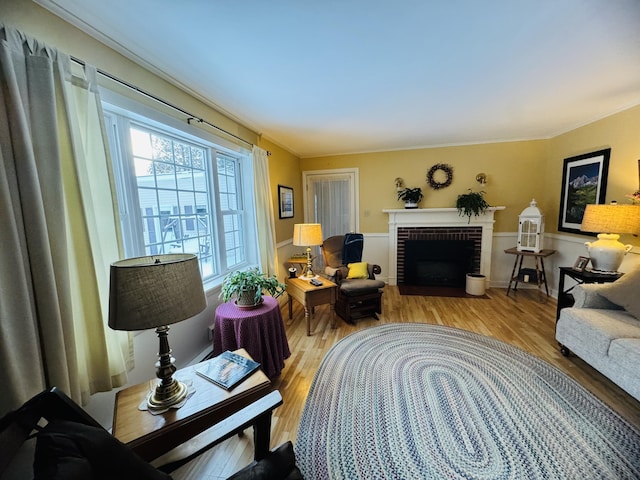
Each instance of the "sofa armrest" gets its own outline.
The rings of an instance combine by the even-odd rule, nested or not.
[[[613,303],[598,293],[600,289],[604,284],[579,284],[574,289],[573,294],[575,301],[573,307],[578,308],[604,309],[615,310],[622,310],[623,308]]]

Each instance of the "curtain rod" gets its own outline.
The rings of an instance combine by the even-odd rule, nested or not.
[[[96,68],[97,73],[136,92],[173,109],[187,116],[187,122],[190,126],[192,121],[204,124],[233,138],[253,148],[253,144],[234,134],[214,124],[207,121],[200,117],[196,116],[185,110],[146,91],[103,70]],[[70,56],[71,60],[85,67],[86,62],[73,56]],[[271,155],[271,151],[267,151],[267,156]]]

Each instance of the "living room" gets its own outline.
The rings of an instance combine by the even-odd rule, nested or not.
[[[467,309],[483,317],[480,330],[489,335],[491,310],[487,305],[496,300],[495,311],[514,309],[532,319],[537,311],[545,319],[529,333],[520,332],[520,327],[501,325],[505,332],[514,329],[518,344],[541,342],[530,350],[544,352],[543,359],[562,362],[552,335],[560,267],[573,266],[578,257],[588,255],[584,242],[593,240],[593,236],[559,231],[558,226],[565,159],[607,148],[611,149],[607,180],[606,202],[628,203],[626,196],[638,189],[640,149],[640,104],[630,103],[601,117],[586,117],[581,122],[541,137],[503,141],[482,141],[400,149],[305,155],[295,154],[279,142],[256,132],[198,98],[189,89],[181,89],[153,71],[139,65],[31,0],[0,0],[3,21],[70,54],[198,115],[270,152],[269,173],[274,211],[278,210],[278,184],[293,188],[293,217],[274,220],[279,276],[284,281],[289,264],[285,261],[302,249],[292,244],[294,225],[305,222],[302,172],[357,168],[359,197],[358,230],[365,235],[365,257],[382,268],[380,279],[387,281],[390,275],[389,246],[389,215],[384,210],[404,208],[397,198],[395,179],[401,177],[407,187],[421,187],[425,195],[420,204],[421,209],[454,207],[457,196],[471,189],[486,191],[485,198],[493,206],[506,208],[495,212],[490,263],[490,289],[496,292],[496,299],[473,299],[477,306],[454,300],[448,305],[442,300],[407,300],[400,297],[393,286],[386,287],[382,323],[392,322],[395,314],[404,321],[417,321],[417,313],[433,308],[434,318],[444,315],[448,307],[456,311]],[[517,243],[518,217],[534,198],[545,217],[544,247],[557,252],[544,260],[552,299],[540,298],[535,290],[521,289],[515,298],[502,294],[509,284],[514,257],[503,252]],[[209,307],[202,315],[171,327],[171,344],[180,367],[196,359],[211,345],[208,335],[214,308],[219,301],[216,294],[209,294]],[[306,352],[315,347],[325,353],[329,342],[356,330],[376,325],[375,320],[367,319],[355,327],[341,324],[337,333],[329,329],[329,315],[325,308],[318,309],[315,335],[308,339],[301,332],[301,311],[297,305],[293,322],[286,323],[292,351]],[[157,338],[152,330],[134,336],[135,366],[129,376],[129,385],[145,381],[153,375],[152,363],[157,350]],[[609,399],[632,416],[639,404],[582,361],[567,367],[597,390],[613,389]],[[86,409],[105,425],[109,425],[112,414],[114,392],[95,395]],[[454,180],[448,188],[430,189],[426,178],[428,170],[435,164],[451,165]],[[622,235],[621,242],[634,246],[624,259],[619,271],[628,272],[640,267],[640,240],[634,235]],[[279,420],[277,439],[284,440],[291,429],[284,424],[293,420],[299,411]],[[292,389],[307,389],[312,379],[304,375],[286,386]],[[306,360],[295,354],[286,362],[289,369],[297,369]],[[445,323],[470,328],[474,322],[467,316]],[[475,177],[482,172],[488,176],[486,184],[479,184]]]

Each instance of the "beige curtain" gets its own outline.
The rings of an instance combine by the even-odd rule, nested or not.
[[[0,356],[3,393],[0,397],[0,414],[14,408],[46,387],[58,386],[78,402],[87,403],[90,394],[124,384],[130,349],[128,335],[111,331],[106,325],[109,263],[120,257],[116,222],[109,180],[111,176],[102,134],[100,104],[95,88],[95,70],[90,67],[80,77],[72,74],[70,58],[11,27],[0,24],[0,153],[0,244]]]
[[[256,205],[256,220],[261,267],[262,272],[269,275],[277,275],[277,271],[276,267],[278,263],[276,245],[274,212],[270,184],[269,169],[267,151],[254,145],[253,150],[254,180],[254,185]]]

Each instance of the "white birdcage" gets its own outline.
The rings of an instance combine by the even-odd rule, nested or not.
[[[532,199],[529,207],[525,208],[519,216],[519,223],[517,247],[517,251],[528,251],[538,253],[543,249],[544,216],[538,208],[535,199]]]

